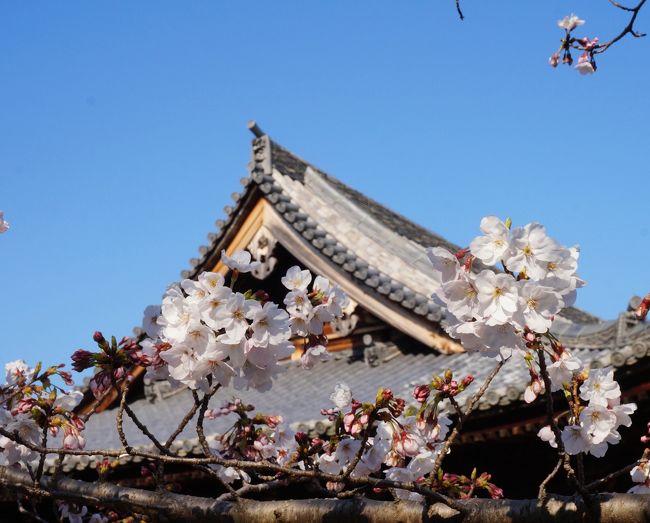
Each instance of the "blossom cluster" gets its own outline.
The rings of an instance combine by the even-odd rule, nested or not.
[[[270,388],[272,380],[283,368],[277,362],[292,355],[294,351],[293,337],[305,338],[302,365],[309,368],[317,361],[327,358],[324,324],[342,316],[349,300],[340,288],[323,277],[316,277],[310,291],[311,273],[296,266],[290,268],[281,281],[288,291],[284,300],[285,310],[272,302],[264,291],[237,292],[234,287],[239,275],[253,270],[260,262],[251,261],[250,253],[241,251],[229,256],[222,252],[222,261],[230,270],[230,285],[226,285],[224,275],[212,272],[202,273],[197,280],[185,280],[168,288],[160,306],[150,306],[145,312],[144,329],[149,338],[141,343],[140,363],[148,367],[149,376],[183,384],[191,388],[204,390],[212,384],[228,385],[231,380],[238,389],[251,387],[261,390]]]
[[[571,410],[567,425],[562,429],[561,436],[563,445],[567,453],[571,455],[582,453],[588,453],[598,457],[604,456],[609,444],[616,444],[620,442],[621,436],[618,430],[621,426],[629,427],[631,423],[630,415],[636,411],[637,407],[634,403],[620,404],[621,391],[619,385],[614,379],[612,369],[590,369],[585,379],[584,374],[574,376],[577,394],[571,400]],[[551,446],[557,447],[556,437],[550,425],[542,428],[538,434],[542,440],[548,441]]]
[[[467,351],[480,351],[488,356],[507,358],[515,351],[526,352],[526,334],[538,335],[548,332],[554,318],[561,309],[574,303],[576,289],[585,284],[576,274],[579,251],[577,247],[566,248],[547,235],[543,226],[535,223],[511,230],[510,222],[504,222],[492,215],[481,219],[481,229],[484,235],[474,238],[469,248],[454,254],[441,247],[432,248],[427,251],[439,284],[432,297],[447,308],[447,333],[460,340]],[[488,267],[502,262],[504,272],[488,268],[475,270],[475,259]]]
[[[58,377],[67,385],[72,385],[71,376],[59,366],[50,367],[43,370],[40,364],[31,369],[22,359],[5,364],[5,384],[0,387],[0,426],[16,438],[0,435],[0,465],[33,467],[38,460],[39,454],[21,443],[39,446],[43,444],[45,436],[55,437],[62,434],[61,447],[65,449],[82,449],[85,445],[85,439],[83,435],[84,423],[73,411],[83,396],[81,392],[73,390],[65,390],[54,382],[54,378]]]
[[[571,14],[558,21],[558,27],[565,30],[565,36],[559,50],[552,54],[549,60],[549,64],[553,67],[557,67],[561,60],[563,64],[571,66],[573,63],[573,57],[571,53],[571,47],[583,51],[579,58],[575,68],[581,75],[586,75],[593,74],[596,70],[596,64],[594,56],[594,52],[598,47],[599,38],[589,39],[588,37],[576,38],[572,36],[572,31],[578,27],[585,24],[585,20],[581,19],[575,15]]]
[[[588,453],[602,458],[609,445],[620,442],[619,427],[631,425],[630,415],[637,409],[635,404],[620,404],[620,389],[611,369],[584,369],[583,363],[560,343],[550,330],[557,312],[574,303],[577,289],[585,284],[577,275],[578,247],[566,248],[547,235],[543,226],[534,223],[512,230],[510,220],[504,222],[492,215],[481,220],[482,235],[475,238],[467,248],[454,254],[442,248],[433,248],[428,251],[439,284],[433,297],[448,309],[446,332],[461,340],[465,349],[501,359],[508,359],[514,354],[521,357],[528,369],[530,381],[524,392],[524,400],[530,403],[546,390],[546,377],[551,388],[550,392],[563,391],[568,402],[570,411],[567,422],[562,431],[563,446],[569,454]],[[555,434],[549,425],[540,430],[539,437],[556,447]],[[502,264],[503,272],[493,267],[498,263]],[[579,25],[575,19],[566,23]],[[552,362],[546,365],[547,356]]]

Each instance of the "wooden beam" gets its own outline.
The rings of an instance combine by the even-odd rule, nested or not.
[[[264,223],[265,210],[270,207],[268,203],[264,198],[260,198],[256,203],[242,224],[232,240],[225,249],[228,256],[231,256],[234,252],[247,249],[254,236]],[[220,259],[211,270],[211,272],[218,272],[225,275],[229,270]]]

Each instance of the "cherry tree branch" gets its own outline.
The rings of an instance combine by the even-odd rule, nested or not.
[[[631,34],[632,36],[637,38],[647,36],[643,33],[640,33],[633,28],[640,11],[646,2],[648,0],[642,0],[634,7],[627,7],[613,0],[609,0],[611,4],[620,9],[632,13],[630,20],[623,30],[615,37],[608,42],[596,45],[593,52],[595,54],[599,54],[604,52],[614,44],[624,38],[627,34]]]
[[[564,461],[563,457],[560,457],[552,471],[549,474],[542,482],[539,487],[538,494],[538,501],[543,502],[547,495],[546,488],[548,484],[555,476],[559,471],[562,466]]]
[[[404,522],[502,523],[557,522],[575,523],[584,521],[584,506],[571,497],[552,496],[543,506],[536,500],[502,500],[476,499],[456,502],[465,514],[438,503],[424,508],[420,502],[390,502],[365,499],[322,499],[263,501],[243,499],[233,502],[176,494],[164,491],[150,491],[120,486],[104,482],[92,483],[66,478],[56,479],[45,475],[35,486],[27,472],[0,466],[0,485],[7,489],[42,498],[97,505],[131,513],[136,512],[149,515],[156,519],[182,521],[189,523],[204,521],[224,521],[262,523],[284,521],[311,523],[330,521],[371,521],[375,523]],[[650,495],[602,494],[595,498],[600,523],[630,523],[650,520]]]
[[[624,475],[629,474],[632,469],[636,466],[646,463],[650,457],[650,448],[646,448],[641,459],[601,478],[586,485],[586,489],[591,492],[595,492],[606,485],[611,480]]]
[[[444,444],[435,461],[433,470],[431,474],[431,478],[435,478],[451,446],[460,433],[464,421],[473,411],[481,397],[484,395],[492,381],[504,365],[506,360],[501,359],[497,364],[485,380],[480,388],[471,398],[466,407],[465,411],[460,413],[458,422]]]
[[[571,465],[569,456],[565,449],[560,429],[554,417],[553,400],[551,390],[551,381],[547,369],[544,350],[540,347],[537,351],[540,369],[540,374],[544,383],[544,394],[546,406],[548,422],[555,436],[559,456],[563,463],[563,467],[568,478],[572,485],[580,495],[588,506],[591,500],[591,495],[584,487],[577,477],[575,472]]]
[[[456,8],[458,14],[461,21],[464,20],[464,16],[460,5],[460,0],[455,0]]]

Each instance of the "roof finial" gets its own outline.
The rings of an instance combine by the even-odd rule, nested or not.
[[[265,134],[260,128],[255,121],[256,120],[250,120],[248,123],[248,127],[251,132],[258,138],[259,138],[265,135]]]

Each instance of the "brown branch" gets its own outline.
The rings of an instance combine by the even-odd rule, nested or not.
[[[506,360],[501,359],[494,368],[483,383],[479,390],[473,395],[468,403],[464,412],[459,415],[459,420],[452,432],[445,442],[440,452],[437,457],[430,477],[435,478],[451,446],[460,433],[463,424],[465,420],[473,411],[481,397],[482,397],[493,380],[505,363]]]
[[[209,448],[204,431],[203,425],[204,419],[210,400],[221,386],[218,382],[206,393],[200,402],[200,408],[197,420],[196,429],[200,444],[206,457],[213,455]],[[196,391],[192,391],[195,403],[198,401],[198,395]]]
[[[42,436],[40,446],[45,447],[47,446],[48,436],[48,431],[49,417],[46,417],[42,431]],[[35,477],[37,482],[42,476],[46,457],[46,454],[41,454],[40,456],[38,465]]]
[[[216,472],[206,465],[214,464],[246,471],[271,471],[285,474],[294,481],[298,478],[310,478],[337,483],[344,481],[343,474],[335,475],[313,470],[304,470],[281,466],[267,461],[252,462],[243,460],[225,459],[212,454],[208,457],[200,458],[189,458],[166,454],[162,455],[132,449],[129,455],[183,465],[196,466],[216,477]],[[464,509],[458,508],[457,501],[414,482],[403,482],[364,476],[362,477],[348,478],[346,483],[355,486],[402,489],[418,493],[425,497],[445,504],[459,511]],[[60,454],[114,457],[124,457],[124,453],[120,451],[108,450],[92,450],[94,451],[64,449],[42,448],[23,439],[16,433],[11,433],[0,427],[0,433],[34,451],[49,454]],[[223,486],[230,491],[235,489],[229,486]]]
[[[599,54],[604,52],[614,44],[624,38],[628,33],[637,38],[647,36],[643,33],[640,33],[634,30],[634,24],[641,9],[646,2],[646,0],[642,0],[634,7],[627,7],[622,5],[615,1],[609,0],[614,6],[622,10],[633,13],[628,23],[622,31],[618,35],[608,42],[603,44],[599,44],[594,47],[593,54]]]
[[[190,410],[181,421],[175,431],[171,434],[167,440],[164,445],[165,448],[169,449],[180,433],[184,430],[187,425],[195,415],[200,405],[196,398],[193,406]]]
[[[552,522],[575,523],[584,521],[584,507],[573,498],[553,496],[542,506],[535,500],[504,500],[476,499],[456,502],[466,512],[465,516],[441,504],[433,504],[429,508],[415,502],[390,502],[365,499],[316,499],[265,501],[241,499],[235,503],[172,493],[164,491],[155,492],[119,486],[105,482],[93,483],[63,478],[55,482],[50,476],[43,477],[37,486],[33,484],[28,473],[0,466],[0,485],[8,489],[43,498],[103,506],[131,513],[135,512],[152,516],[157,520],[181,521],[188,523],[207,521],[231,521],[235,523],[274,523],[278,521],[313,523],[331,521],[371,521],[375,523],[391,523],[397,521],[408,523],[424,522],[507,523]],[[650,520],[650,495],[602,494],[595,497],[600,523],[629,523]]]
[[[460,6],[460,0],[456,0],[455,3],[457,12],[461,21],[464,20],[464,16]]]
[[[560,469],[564,461],[561,456],[556,465],[553,469],[548,475],[542,482],[539,487],[538,494],[538,501],[543,502],[546,497],[547,493],[546,492],[546,488],[549,482],[553,479]]]
[[[551,389],[552,384],[547,369],[544,350],[538,347],[537,351],[541,375],[544,383],[544,393],[547,415],[547,420],[555,436],[559,456],[563,462],[563,467],[568,478],[572,485],[580,494],[587,505],[590,505],[591,497],[589,493],[584,487],[582,483],[577,477],[575,472],[570,463],[570,458],[565,449],[560,430],[554,416],[553,401]]]
[[[618,470],[607,475],[600,479],[587,484],[585,488],[590,492],[594,492],[603,487],[611,480],[629,473],[634,467],[647,462],[650,457],[650,449],[646,447],[641,459]]]

